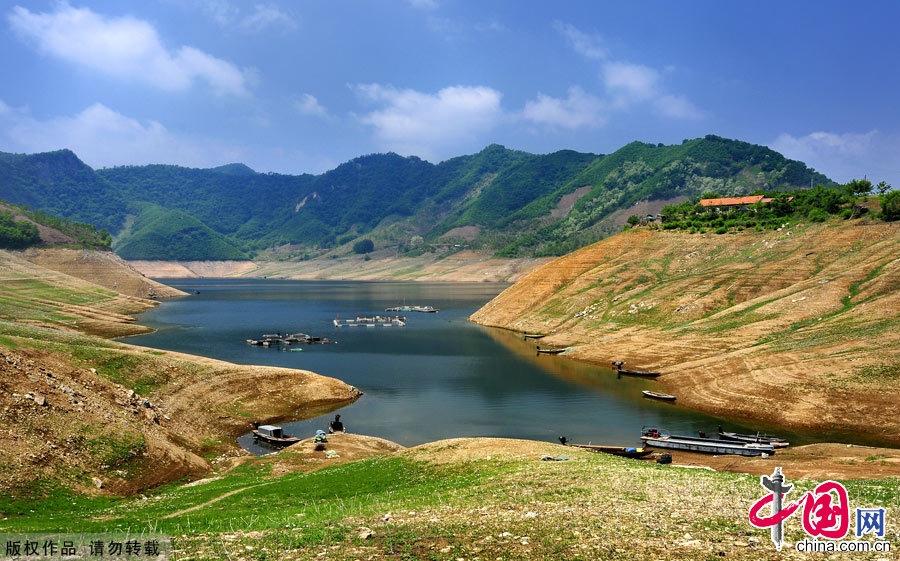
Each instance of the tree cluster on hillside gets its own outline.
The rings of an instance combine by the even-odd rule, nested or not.
[[[0,211],[0,248],[5,249],[23,249],[40,243],[40,239],[38,228],[32,223],[22,220],[15,220],[13,214],[7,211]]]
[[[0,234],[0,246],[9,249],[19,249],[40,244],[41,240],[38,227],[34,223],[57,230],[61,234],[72,240],[66,244],[84,248],[109,250],[111,242],[111,236],[105,229],[98,231],[93,225],[75,222],[67,218],[61,218],[43,211],[33,211],[24,207],[0,200],[0,214],[3,230]]]
[[[900,219],[900,193],[891,191],[891,186],[882,181],[875,189],[870,181],[854,179],[836,188],[828,188],[820,184],[812,189],[779,192],[757,191],[752,195],[762,195],[772,201],[755,203],[744,207],[706,207],[701,204],[701,199],[716,199],[724,196],[717,192],[708,192],[681,204],[664,207],[662,214],[662,229],[667,230],[686,230],[692,233],[711,231],[720,234],[752,228],[758,231],[765,229],[777,229],[788,219],[801,221],[824,222],[832,216],[840,216],[845,219],[853,219],[869,212],[868,208],[858,204],[862,198],[867,198],[874,190],[878,191],[882,210],[877,217],[886,220]]]

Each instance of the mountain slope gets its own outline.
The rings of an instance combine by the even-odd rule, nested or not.
[[[121,192],[106,181],[68,149],[33,155],[0,153],[0,199],[19,205],[27,205],[33,209],[45,211],[54,215],[90,224],[114,232],[120,230],[126,214],[126,204]]]
[[[328,250],[344,255],[355,241],[368,236],[392,255],[432,251],[454,244],[503,256],[559,255],[613,233],[617,223],[611,217],[643,201],[656,201],[695,196],[714,189],[732,194],[803,187],[813,183],[833,184],[826,177],[765,147],[709,136],[669,147],[635,142],[607,156],[565,150],[540,156],[492,144],[477,154],[456,157],[436,165],[414,157],[402,157],[392,153],[361,156],[319,175],[260,174],[238,163],[207,170],[165,165],[115,167],[94,172],[67,150],[30,156],[0,153],[0,196],[82,220],[91,220],[117,234],[116,250],[136,259],[235,259],[268,251],[304,259]],[[193,228],[215,244],[163,244],[189,217]],[[130,216],[138,223],[154,221],[154,229],[167,235],[152,236],[131,227]]]
[[[759,422],[823,430],[855,431],[881,441],[900,442],[900,422],[894,413],[900,406],[900,395],[895,390],[900,374],[900,291],[900,225],[863,220],[794,225],[777,231],[748,231],[725,235],[704,235],[640,228],[619,234],[555,260],[529,274],[474,314],[471,319],[481,324],[519,331],[549,333],[541,345],[574,347],[567,355],[605,365],[621,359],[637,368],[662,371],[661,384],[683,404],[715,414],[745,417]]]

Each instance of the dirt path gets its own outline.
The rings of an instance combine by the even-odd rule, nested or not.
[[[168,519],[178,517],[191,512],[202,509],[241,492],[258,487],[277,483],[277,481],[263,483],[249,486],[227,492],[219,496],[202,503],[161,517],[161,519]]]

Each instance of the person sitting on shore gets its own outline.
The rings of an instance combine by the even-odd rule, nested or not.
[[[341,415],[337,414],[334,420],[329,423],[329,433],[341,433],[345,432],[344,424],[340,420]]]

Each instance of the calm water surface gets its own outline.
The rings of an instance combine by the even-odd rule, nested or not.
[[[488,283],[433,283],[191,279],[165,281],[172,286],[196,294],[168,301],[141,316],[141,323],[159,329],[156,333],[129,338],[130,343],[211,357],[235,363],[267,365],[306,369],[342,380],[363,390],[364,397],[339,411],[349,431],[383,437],[407,446],[445,438],[471,436],[494,436],[554,441],[563,434],[574,441],[638,446],[641,425],[657,425],[678,433],[714,432],[721,420],[662,402],[643,399],[640,390],[658,387],[653,381],[616,377],[613,371],[554,356],[535,356],[534,343],[502,330],[485,328],[469,322],[466,318],[506,286]],[[407,327],[335,328],[331,320],[381,312],[404,297],[409,304],[431,305],[441,310],[436,314],[408,313]],[[277,331],[306,333],[337,340],[339,344],[303,346],[304,352],[285,352],[246,345],[246,339]],[[284,424],[286,433],[305,437],[326,426],[332,415]],[[239,439],[244,447],[253,447],[246,437]],[[733,428],[746,429],[734,423],[724,423]]]

